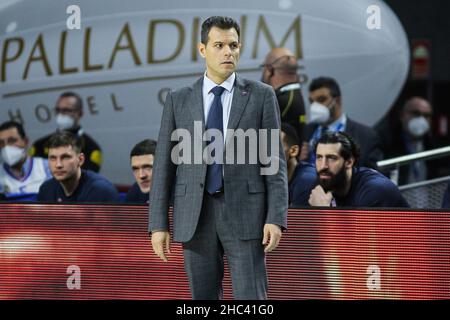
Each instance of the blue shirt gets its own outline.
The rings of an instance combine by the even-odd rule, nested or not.
[[[353,171],[350,190],[346,196],[341,198],[335,196],[336,206],[341,207],[410,207],[401,194],[397,186],[393,182],[377,171],[369,168],[361,167],[359,168],[354,168]]]
[[[316,170],[314,166],[306,162],[300,162],[297,166],[295,170],[292,178],[289,184],[289,200],[290,206],[308,206],[309,197],[312,190],[317,184],[317,175]]]
[[[442,205],[442,208],[450,208],[450,182],[449,182],[446,190],[444,194]]]
[[[134,203],[149,203],[149,193],[143,193],[140,189],[138,184],[134,183],[126,195],[125,202]]]
[[[39,201],[60,202],[120,202],[119,195],[115,187],[104,177],[94,172],[87,170],[82,170],[82,171],[79,183],[76,189],[71,196],[67,197],[61,185],[57,180],[53,178],[43,183],[40,188],[37,200]]]

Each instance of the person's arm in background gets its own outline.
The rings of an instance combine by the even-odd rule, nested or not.
[[[300,163],[299,166],[300,173],[298,177],[294,177],[295,180],[290,183],[289,187],[292,198],[290,199],[292,207],[303,206],[310,206],[309,202],[309,198],[312,191],[317,185],[317,175],[315,169],[312,165],[305,163]]]

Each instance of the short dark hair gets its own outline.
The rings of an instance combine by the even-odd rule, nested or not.
[[[208,18],[202,23],[201,30],[201,42],[205,45],[207,44],[209,32],[214,27],[216,27],[223,30],[227,30],[233,28],[235,29],[238,35],[238,40],[240,37],[240,28],[237,22],[232,18],[224,16],[212,16]]]
[[[16,128],[18,132],[22,139],[26,139],[26,135],[23,127],[22,124],[19,123],[15,121],[5,121],[7,122],[3,122],[0,126],[0,131],[3,131],[12,128]]]
[[[353,138],[347,133],[342,131],[336,132],[331,132],[329,131],[322,134],[321,136],[316,142],[314,146],[314,153],[316,153],[318,144],[333,144],[340,143],[341,145],[339,153],[345,160],[349,160],[352,156],[355,160],[355,165],[358,161],[360,156],[360,150],[359,146]]]
[[[319,77],[314,79],[313,79],[309,87],[309,92],[311,92],[317,90],[321,88],[328,88],[332,97],[340,97],[341,95],[340,87],[339,86],[335,79],[330,77]]]
[[[282,123],[281,124],[281,130],[285,135],[285,140],[287,143],[289,147],[291,147],[295,145],[299,145],[299,142],[300,140],[297,133],[295,128],[289,124],[284,122]]]
[[[56,148],[70,146],[74,149],[77,154],[81,153],[82,147],[82,142],[80,138],[76,135],[70,132],[66,131],[59,131],[51,135],[46,144],[47,149]]]
[[[75,106],[77,110],[82,110],[83,108],[83,102],[80,96],[74,92],[68,91],[66,92],[64,92],[59,96],[58,101],[58,103],[60,99],[65,98],[73,97],[76,99]]]
[[[132,149],[130,153],[130,159],[134,156],[149,155],[153,155],[155,154],[157,142],[154,140],[150,139],[146,139],[136,144]]]

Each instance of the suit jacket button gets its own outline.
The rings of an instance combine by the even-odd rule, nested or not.
[[[202,183],[200,183],[200,188],[203,188],[204,186],[204,184]]]

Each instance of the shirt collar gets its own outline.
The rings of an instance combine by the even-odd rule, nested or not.
[[[226,80],[219,85],[220,86],[227,90],[230,94],[232,90],[234,85],[235,80],[236,76],[234,71]],[[207,76],[205,70],[204,77],[203,86],[207,93],[210,93],[211,89],[212,89],[217,86],[218,86],[218,84],[217,84],[209,78]]]
[[[344,130],[346,126],[347,118],[345,113],[341,113],[343,114],[335,121],[327,126],[328,127],[330,131],[336,131],[339,129],[340,131]]]
[[[301,87],[300,83],[296,82],[294,83],[289,83],[284,85],[280,87],[276,90],[274,91],[283,92],[290,91],[294,90],[301,89]]]

